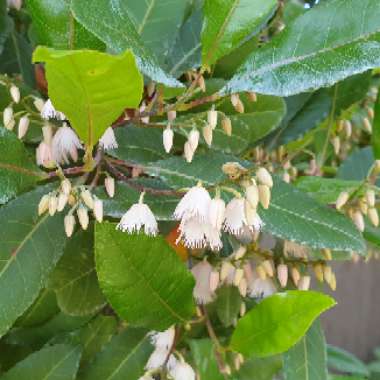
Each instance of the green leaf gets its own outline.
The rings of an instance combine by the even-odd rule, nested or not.
[[[47,289],[43,289],[40,293],[38,297],[35,301],[21,317],[17,320],[16,325],[23,327],[29,327],[43,324],[50,319],[59,312],[55,292]]]
[[[346,191],[350,193],[350,194],[358,190],[362,183],[359,181],[352,181],[335,178],[327,178],[312,176],[306,176],[298,178],[295,184],[297,188],[306,193],[313,198],[323,203],[328,204],[335,204],[338,197],[341,192]]]
[[[44,179],[44,173],[37,167],[25,148],[23,143],[19,140],[15,134],[0,126],[0,204],[4,204],[21,192],[33,187],[39,180]]]
[[[328,362],[328,368],[338,371],[342,373],[349,373],[354,375],[358,375],[366,377],[369,376],[369,372],[366,366],[362,361],[357,358],[352,354],[340,348],[329,345],[327,346]]]
[[[93,314],[105,305],[105,299],[99,287],[96,274],[94,260],[94,238],[92,229],[87,231],[81,231],[69,240],[63,256],[50,276],[49,287],[55,290],[59,307],[63,311],[68,315],[79,316],[83,316]]]
[[[10,17],[8,17],[7,8],[7,2],[6,0],[2,0],[1,2],[0,0],[0,54],[2,53],[5,41],[6,41],[11,30],[13,25],[13,23]]]
[[[32,354],[15,366],[0,378],[3,380],[29,380],[32,375],[33,380],[41,380],[74,379],[77,371],[81,354],[80,348],[67,345],[57,345],[49,347],[48,346],[39,351]]]
[[[2,227],[0,234],[0,303],[4,312],[0,314],[0,337],[4,334],[16,320],[34,301],[43,287],[51,271],[63,253],[66,237],[63,231],[63,215],[56,215],[51,218],[48,214],[38,219],[37,208],[40,198],[49,191],[52,187],[41,187],[32,192],[23,195],[12,201],[0,209],[0,223]]]
[[[95,233],[96,266],[100,285],[104,293],[112,306],[119,315],[127,320],[130,325],[141,326],[157,330],[163,330],[175,323],[187,321],[192,315],[194,307],[192,295],[194,284],[194,278],[177,256],[173,249],[169,246],[163,237],[150,237],[144,234],[132,235],[116,230],[116,224],[104,223],[96,226]]]
[[[254,143],[261,139],[277,127],[279,126],[286,110],[285,103],[281,98],[269,96],[263,96],[259,95],[254,103],[248,100],[247,96],[240,96],[245,106],[245,110],[244,114],[237,113],[231,104],[228,98],[219,105],[216,110],[221,111],[218,115],[218,124],[213,133],[213,139],[211,148],[228,153],[238,154],[243,152],[254,145]],[[196,126],[200,129],[207,124],[207,111],[195,114],[191,114],[184,117],[180,117],[174,122],[180,129],[186,136],[191,130],[190,126]],[[232,127],[232,135],[228,136],[224,131],[221,125],[224,113],[231,119]],[[203,139],[199,143],[206,145]],[[181,126],[185,124],[187,128]]]
[[[380,159],[380,94],[378,94],[377,97],[374,108],[375,115],[372,128],[372,134],[371,141],[375,160],[376,159]]]
[[[85,48],[99,50],[104,50],[104,44],[74,19],[70,6],[71,0],[27,0],[26,4],[28,12],[32,19],[31,33],[35,43],[58,49],[78,49]]]
[[[216,309],[217,314],[220,320],[225,327],[231,326],[234,322],[238,318],[242,302],[242,300],[238,288],[234,286],[224,286],[219,288],[217,292]]]
[[[246,360],[240,370],[235,374],[234,380],[273,380],[274,376],[279,372],[282,367],[282,361],[281,356],[272,356],[264,358],[250,358]]]
[[[133,204],[138,202],[141,192],[137,190],[125,183],[119,182],[116,185],[116,192],[114,198],[109,198],[104,189],[102,188],[97,189],[96,194],[103,201],[104,213],[106,215],[115,218],[121,218],[124,214]],[[178,205],[179,197],[162,195],[158,196],[154,194],[146,193],[144,197],[144,201],[151,209],[157,220],[173,220],[172,216],[176,206]]]
[[[104,132],[121,114],[125,108],[135,108],[140,104],[143,88],[143,79],[135,64],[135,60],[131,51],[125,51],[121,56],[113,56],[103,53],[89,50],[61,51],[38,47],[33,55],[34,62],[39,61],[46,62],[46,74],[49,86],[49,96],[56,108],[63,112],[68,118],[81,139],[90,147],[94,146]]]
[[[277,6],[277,2],[274,0],[263,1],[259,0],[229,0],[225,1],[219,0],[205,0],[204,9],[204,24],[202,32],[202,61],[205,66],[209,66],[216,62],[218,59],[232,51],[254,33],[258,32],[261,26],[263,26],[273,14]]]
[[[222,91],[224,93],[247,91],[256,91],[260,93],[283,96],[287,96],[322,87],[330,86],[346,77],[363,72],[380,65],[380,11],[377,0],[366,0],[359,2],[355,0],[332,0],[322,3],[301,15],[280,34],[258,51],[251,54],[248,59]]]
[[[190,349],[196,368],[198,374],[199,372],[200,380],[223,380],[224,378],[220,372],[217,364],[214,351],[215,349],[213,344],[210,339],[194,339],[189,341]]]
[[[153,346],[149,343],[149,337],[146,330],[129,328],[113,338],[95,358],[93,362],[83,370],[82,380],[91,380],[95,379],[100,380],[138,380],[145,372],[144,368],[153,350]]]
[[[131,49],[136,57],[137,64],[139,68],[143,73],[156,82],[164,84],[170,87],[182,87],[182,84],[174,78],[163,71],[154,55],[144,44],[130,17],[128,7],[128,3],[122,0],[114,0],[111,7],[108,0],[88,0],[84,2],[81,0],[72,0],[72,8],[75,17],[84,27],[92,32],[105,43],[113,52],[122,53],[127,49]]]
[[[333,250],[355,252],[363,253],[366,249],[364,241],[361,235],[350,220],[336,211],[321,204],[293,186],[281,181],[276,180],[272,192],[272,198],[269,209],[260,211],[260,215],[265,223],[263,229],[267,232],[280,238],[296,242],[307,246],[316,249],[328,248]]]
[[[310,291],[286,291],[288,292],[278,293],[265,299],[247,313],[244,317],[240,319],[232,336],[230,344],[231,348],[247,356],[252,355],[259,357],[263,357],[281,353],[287,350],[300,340],[316,318],[323,312],[335,305],[335,301],[330,297],[321,293]]]
[[[284,354],[284,368],[285,380],[327,380],[327,359],[325,338],[321,326],[320,321],[316,320],[306,334],[297,344]]]
[[[150,0],[146,1],[134,0],[129,0],[127,6],[128,14],[145,46],[159,57],[166,54],[172,44],[173,38],[178,32],[185,14],[185,10],[187,5],[186,1],[168,0],[170,1]]]
[[[152,175],[160,178],[169,186],[177,189],[185,187],[190,187],[195,185],[201,180],[205,186],[212,186],[226,179],[225,175],[222,171],[222,167],[224,163],[234,161],[242,161],[235,157],[218,152],[210,151],[204,154],[196,154],[190,165],[183,157],[174,156],[164,160],[157,161],[146,166],[145,171]]]

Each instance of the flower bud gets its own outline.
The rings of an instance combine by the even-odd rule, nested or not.
[[[363,127],[366,132],[370,134],[372,134],[372,125],[368,118],[366,117],[364,117],[363,120]]]
[[[240,178],[243,174],[247,173],[247,169],[243,167],[240,163],[236,162],[228,162],[224,164],[223,163],[222,170],[225,174],[229,176],[229,178],[234,180]]]
[[[365,215],[367,215],[368,211],[368,204],[367,204],[365,199],[364,198],[360,198],[359,201],[359,207],[361,212]]]
[[[163,132],[163,145],[166,152],[167,153],[169,153],[173,145],[174,134],[172,129],[171,128],[169,123],[168,125]]]
[[[323,267],[321,263],[316,263],[313,268],[316,277],[319,282],[323,282],[324,276],[324,272]]]
[[[323,276],[326,282],[329,283],[331,281],[332,273],[332,268],[330,266],[326,265],[323,268]]]
[[[220,280],[220,275],[219,271],[213,270],[210,275],[209,284],[211,293],[212,292],[216,292],[214,291],[218,288]]]
[[[247,250],[246,246],[241,245],[237,250],[233,253],[234,257],[235,260],[239,260],[243,258],[247,251]]]
[[[206,90],[206,84],[203,76],[201,75],[200,75],[197,82],[198,82],[198,85],[202,92],[205,92]]]
[[[322,251],[322,253],[324,257],[327,261],[331,261],[332,259],[332,254],[331,250],[327,248],[323,248]]]
[[[15,103],[19,103],[20,101],[20,91],[18,87],[14,85],[12,85],[10,89],[10,94],[12,98]]]
[[[340,152],[341,145],[340,140],[341,139],[337,136],[336,136],[332,139],[332,143],[334,150],[335,155],[338,155]]]
[[[378,227],[379,223],[379,216],[376,208],[369,208],[368,211],[368,217],[373,225],[376,227]]]
[[[169,122],[169,123],[175,120],[177,115],[176,114],[176,110],[169,110],[167,113],[167,118]]]
[[[349,120],[345,120],[344,123],[344,131],[347,138],[350,138],[352,134],[352,124]]]
[[[84,206],[80,205],[77,211],[79,222],[83,230],[86,230],[88,227],[89,222],[89,218],[87,209]]]
[[[18,138],[21,139],[25,136],[28,130],[30,121],[28,117],[29,116],[24,116],[20,118],[18,126]]]
[[[223,261],[220,272],[220,281],[225,281],[231,274],[235,272],[235,267],[228,261]]]
[[[230,99],[231,101],[232,106],[235,107],[236,107],[236,106],[238,103],[240,99],[239,94],[232,94]]]
[[[365,228],[365,225],[364,218],[361,212],[357,210],[357,211],[354,212],[353,217],[353,221],[356,226],[360,232],[363,232]]]
[[[366,200],[369,206],[371,207],[375,207],[376,201],[375,191],[371,190],[371,189],[366,192]]]
[[[45,102],[40,98],[38,98],[36,97],[33,102],[34,105],[36,109],[40,112],[41,112],[44,106]]]
[[[340,193],[336,202],[336,209],[339,210],[346,204],[349,198],[349,193],[345,191]]]
[[[39,216],[45,213],[49,208],[49,203],[50,195],[46,194],[41,198],[41,199],[38,206],[38,214]]]
[[[65,216],[64,221],[64,226],[67,237],[71,237],[73,233],[75,225],[75,218],[73,215],[69,214]]]
[[[232,135],[232,126],[231,119],[228,117],[224,117],[221,122],[222,128],[227,135],[230,136]]]
[[[261,263],[261,264],[264,269],[266,273],[269,277],[273,277],[274,276],[274,272],[273,267],[271,260],[266,260]]]
[[[233,283],[235,286],[239,286],[240,282],[242,279],[244,275],[244,272],[242,268],[237,268],[239,269],[236,269],[234,277]]]
[[[246,297],[247,293],[248,286],[247,281],[244,277],[240,280],[238,287],[240,293],[242,297]]]
[[[44,141],[47,144],[51,144],[53,136],[53,130],[51,125],[47,123],[42,127],[42,130]]]
[[[333,272],[330,280],[328,284],[329,284],[330,288],[334,291],[336,290],[336,277],[334,273]]]
[[[298,285],[298,289],[302,291],[306,291],[309,290],[310,286],[310,282],[311,280],[310,276],[302,276],[300,280],[299,281]]]
[[[246,313],[246,306],[245,302],[242,302],[240,308],[240,313],[239,313],[242,318]]]
[[[268,209],[270,204],[271,194],[270,188],[266,185],[259,185],[258,188],[259,194],[259,198],[260,202],[264,209]]]
[[[90,191],[86,189],[81,192],[81,197],[85,204],[89,209],[93,209],[94,207],[94,202]]]
[[[107,193],[110,198],[113,198],[115,194],[115,182],[114,178],[107,176],[105,179],[104,183],[105,187]]]
[[[194,129],[191,130],[188,137],[188,141],[190,145],[192,150],[193,150],[193,154],[195,152],[198,146],[199,141],[199,137],[200,135],[198,130],[194,128]]]
[[[3,123],[5,128],[10,129],[8,126],[13,120],[13,108],[11,107],[6,107],[3,112]]]
[[[257,211],[255,207],[253,207],[251,203],[247,200],[245,200],[244,205],[244,209],[246,220],[248,225],[254,225],[257,218]]]
[[[260,167],[256,173],[257,178],[260,183],[269,187],[270,188],[274,187],[273,186],[273,180],[271,175],[267,169],[263,167]]]
[[[214,130],[217,125],[218,112],[213,108],[207,112],[207,117],[208,125]]]
[[[212,145],[213,135],[213,130],[211,126],[210,125],[206,125],[206,126],[202,128],[202,131],[203,137],[207,145],[210,146]]]
[[[56,213],[58,204],[58,198],[54,195],[50,195],[49,200],[49,215],[52,216]]]
[[[194,150],[193,150],[189,141],[187,141],[184,146],[184,155],[187,162],[190,163],[192,162],[194,154]]]
[[[267,276],[266,273],[266,272],[262,265],[258,265],[256,268],[257,275],[258,275],[260,279],[265,280]]]
[[[62,193],[68,196],[70,195],[71,189],[71,183],[69,179],[65,178],[61,183],[61,187]]]
[[[255,92],[247,92],[248,99],[252,102],[256,102],[257,100],[257,96]]]
[[[96,220],[100,223],[103,221],[103,202],[99,199],[95,199],[94,202],[93,214],[94,214]]]
[[[65,193],[60,193],[58,197],[57,206],[57,211],[60,212],[64,209],[68,201],[68,195],[64,194]]]
[[[283,264],[279,264],[277,268],[277,277],[280,284],[282,288],[286,287],[288,280],[288,269],[287,265]]]
[[[221,228],[224,220],[224,215],[226,206],[224,201],[220,198],[215,198],[211,200],[209,207],[209,221],[211,225],[219,231],[220,231]]]
[[[258,205],[259,201],[259,192],[258,188],[256,184],[252,184],[245,188],[246,196],[246,198],[247,200],[254,209],[256,209]]]
[[[301,277],[300,274],[300,273],[296,266],[292,267],[291,272],[291,276],[294,284],[297,286],[299,282]]]

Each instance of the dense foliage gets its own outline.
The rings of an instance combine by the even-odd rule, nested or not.
[[[325,0],[304,2],[300,0],[29,0],[0,0],[0,319],[0,379],[193,380],[270,380],[278,377],[288,380],[364,379],[377,370],[378,361],[367,366],[340,349],[327,345],[318,316],[336,304],[325,292],[338,286],[331,261],[377,258],[380,243],[378,207],[380,160],[380,102],[377,98],[380,61],[380,0]]]

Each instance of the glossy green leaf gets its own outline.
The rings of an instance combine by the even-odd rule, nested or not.
[[[145,372],[144,368],[153,350],[153,346],[150,343],[147,330],[129,328],[113,338],[95,358],[94,361],[85,368],[81,377],[82,380],[91,380],[95,379],[100,380],[138,380]]]
[[[112,56],[107,54],[89,50],[65,51],[59,51],[40,47],[33,53],[33,61],[46,62],[46,74],[49,86],[49,96],[56,108],[65,114],[81,139],[90,147],[94,146],[104,132],[121,114],[125,108],[135,108],[140,104],[143,88],[143,79],[136,66],[134,57],[130,50],[119,56]]]
[[[286,291],[288,292],[278,293],[265,299],[247,313],[244,317],[240,319],[232,336],[230,344],[231,348],[247,356],[252,355],[259,357],[263,357],[281,353],[287,350],[300,340],[317,317],[323,312],[335,305],[335,301],[330,297],[326,295],[312,291]]]
[[[125,183],[120,182],[116,184],[116,195],[110,199],[103,188],[97,190],[97,196],[103,201],[104,211],[105,215],[115,218],[121,218],[124,214],[133,204],[138,202],[141,192]],[[172,220],[172,216],[180,198],[176,196],[162,195],[158,196],[147,192],[144,197],[144,201],[151,209],[157,220]],[[131,185],[134,183],[138,184],[138,182],[133,182],[132,180]],[[154,188],[153,186],[148,188]]]
[[[223,380],[224,376],[220,372],[216,361],[214,347],[213,342],[209,339],[194,339],[189,341],[190,350],[195,364],[195,368],[199,374],[200,378],[199,380]]]
[[[71,0],[28,0],[26,3],[27,9],[32,19],[32,36],[36,44],[44,45],[50,47],[58,49],[78,49],[85,48],[99,50],[104,50],[104,44],[75,20],[70,7]]]
[[[253,357],[246,359],[240,370],[233,376],[233,380],[273,380],[274,376],[279,372],[282,367],[282,359],[280,355],[261,358],[257,358]]]
[[[65,380],[74,379],[78,369],[81,352],[79,347],[73,347],[69,345],[56,345],[52,346],[48,346],[32,354],[15,366],[0,378],[3,380],[28,380],[32,378],[35,380]]]
[[[272,190],[272,197],[269,209],[261,211],[260,215],[265,223],[264,230],[280,238],[296,242],[315,249],[330,248],[328,249],[354,252],[352,251],[363,253],[365,250],[365,243],[360,233],[349,219],[336,211],[321,204],[293,186],[277,180]]]
[[[276,9],[277,3],[275,0],[262,1],[260,0],[205,0],[204,9],[204,24],[202,32],[202,61],[204,65],[210,66],[220,58],[233,50],[246,40],[248,36],[259,31],[260,27],[267,22]]]
[[[305,176],[298,178],[295,184],[297,188],[311,196],[313,198],[323,203],[328,204],[334,204],[338,198],[341,192],[346,191],[351,194],[355,191],[358,190],[361,185],[361,181],[353,181],[345,180],[334,178],[327,178],[312,176]]]
[[[170,87],[182,87],[182,84],[173,77],[163,71],[154,55],[144,44],[130,17],[127,2],[120,0],[113,0],[111,8],[108,0],[88,0],[84,2],[81,0],[72,0],[72,9],[77,20],[106,44],[113,52],[122,53],[127,49],[131,49],[136,57],[137,65],[142,72],[156,82],[164,84]],[[160,36],[160,31],[156,33]],[[150,1],[151,5],[154,2]]]
[[[5,0],[1,0],[0,3],[0,54],[2,53],[5,41],[6,41],[10,32],[12,28],[13,24],[10,18],[7,13],[7,1]]]
[[[15,134],[0,126],[0,204],[5,204],[19,193],[28,189],[34,186],[36,182],[44,178],[44,173],[37,167],[22,143]]]
[[[375,113],[375,115],[372,128],[372,135],[371,139],[374,156],[375,159],[380,159],[380,94],[378,94],[374,109]]]
[[[245,108],[244,114],[237,113],[231,104],[229,98],[224,101],[217,107],[218,112],[218,124],[213,133],[213,139],[211,149],[222,151],[226,153],[238,154],[243,152],[248,148],[253,146],[255,142],[261,139],[280,125],[280,123],[286,112],[286,107],[284,102],[281,98],[269,96],[263,96],[259,95],[256,102],[250,102],[244,94],[241,98],[244,104]],[[200,130],[206,125],[207,119],[207,111],[180,117],[174,123],[179,126],[182,133],[187,135],[191,130],[191,126],[196,126]],[[224,113],[231,119],[232,127],[232,133],[229,137],[224,131],[221,125]],[[200,143],[206,145],[205,141],[201,139]]]
[[[210,151],[204,154],[196,153],[190,165],[183,157],[173,157],[163,160],[157,161],[146,166],[145,171],[154,176],[161,178],[169,186],[177,189],[185,187],[190,187],[196,185],[200,180],[206,186],[210,186],[218,183],[227,178],[222,171],[222,167],[224,163],[234,161],[240,161],[236,157],[218,152]]]
[[[365,364],[359,359],[352,354],[340,348],[329,345],[327,347],[328,360],[328,364],[329,368],[342,373],[348,373],[365,377],[369,376],[369,371]]]
[[[129,0],[126,8],[131,20],[133,23],[145,46],[159,57],[166,53],[172,44],[173,38],[179,31],[185,13],[186,5],[186,1],[168,0],[167,1],[153,0],[142,1],[138,0]],[[124,3],[120,2],[121,6]]]
[[[285,380],[328,380],[327,369],[327,359],[325,338],[319,320],[316,320],[305,335],[297,344],[284,354],[284,368]]]
[[[247,91],[256,91],[260,93],[283,96],[287,96],[314,89],[329,86],[349,76],[362,72],[380,65],[380,11],[377,0],[366,0],[359,2],[355,0],[332,0],[319,4],[299,17],[280,34],[258,51],[252,54],[222,91],[223,93]]]
[[[63,311],[68,315],[79,316],[89,315],[94,313],[104,306],[105,300],[98,284],[95,268],[94,257],[94,238],[92,229],[87,231],[81,231],[68,241],[65,249],[65,253],[50,276],[49,287],[55,290],[59,307]]]
[[[100,286],[115,311],[131,325],[136,326],[141,326],[157,330],[163,330],[175,323],[187,321],[192,315],[194,309],[192,294],[194,279],[174,251],[167,243],[163,237],[150,237],[144,234],[130,235],[117,230],[115,224],[105,223],[96,226],[95,234],[96,265]]]
[[[0,337],[7,331],[19,316],[23,314],[38,296],[46,281],[50,272],[63,253],[66,237],[63,231],[63,215],[57,215],[53,217],[45,215],[39,219],[37,215],[37,208],[40,198],[51,189],[42,187],[23,195],[3,206],[0,210],[0,223],[2,227],[0,234],[0,302],[3,311],[0,315]]]
[[[242,302],[242,300],[238,288],[234,286],[224,286],[219,288],[217,292],[216,309],[217,314],[219,318],[223,325],[227,327],[232,325],[238,318]]]

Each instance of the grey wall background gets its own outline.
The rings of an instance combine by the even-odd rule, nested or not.
[[[372,358],[372,352],[375,347],[380,346],[380,261],[372,260],[366,264],[361,262],[356,264],[349,262],[338,263],[333,267],[337,277],[337,290],[330,294],[337,300],[338,304],[335,308],[325,313],[322,319],[325,330],[327,342],[345,349],[351,352],[366,361]]]

